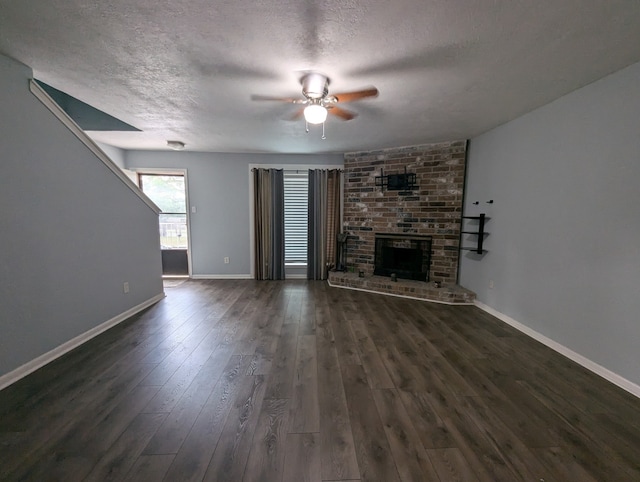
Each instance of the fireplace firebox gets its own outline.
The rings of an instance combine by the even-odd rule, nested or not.
[[[399,278],[423,281],[429,281],[429,273],[431,253],[431,237],[414,235],[388,233],[388,234],[375,234],[375,260],[374,275],[389,276],[393,273]]]

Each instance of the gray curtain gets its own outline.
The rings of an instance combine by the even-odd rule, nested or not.
[[[253,169],[254,181],[254,221],[255,243],[255,266],[256,280],[276,280],[285,278],[284,255],[284,178],[282,170],[272,169]]]
[[[341,232],[341,199],[342,171],[336,169],[332,170],[309,170],[309,179],[308,232],[307,279],[322,280],[327,278],[329,269],[336,266],[337,260],[337,234]]]

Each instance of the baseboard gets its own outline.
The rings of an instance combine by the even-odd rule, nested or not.
[[[332,284],[330,280],[327,280],[328,285],[335,288],[355,290],[374,294],[379,295],[396,297],[415,300],[431,303],[435,303],[448,305],[457,306],[473,305],[475,303],[469,302],[452,302],[422,298],[415,297],[404,295],[371,290],[363,288],[354,287]]]
[[[557,342],[541,334],[525,325],[479,301],[475,300],[475,305],[479,308],[509,325],[575,362],[635,396],[640,398],[640,386],[615,373]]]
[[[209,280],[213,280],[220,279],[218,280],[231,279],[255,279],[249,274],[229,274],[231,275],[223,274],[202,274],[198,275],[192,275],[191,277],[192,279]]]
[[[163,292],[124,312],[109,320],[83,333],[48,352],[43,354],[10,372],[4,375],[0,376],[0,391],[65,354],[109,329],[113,327],[161,300],[165,295]]]

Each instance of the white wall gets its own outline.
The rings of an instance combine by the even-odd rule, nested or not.
[[[465,213],[470,216],[484,211],[492,218],[487,223],[486,254],[481,260],[470,254],[461,256],[460,284],[476,292],[480,301],[635,384],[640,384],[640,62],[564,97],[470,141]],[[494,281],[495,288],[489,289],[490,279]],[[485,204],[490,199],[495,201],[494,205]],[[477,207],[470,203],[480,201]]]
[[[0,55],[0,137],[2,174],[0,178],[0,354],[0,378],[82,334],[161,294],[162,286],[157,214],[146,204],[55,117],[29,90],[30,69]],[[130,283],[130,294],[122,293],[125,280]]]
[[[125,150],[106,144],[94,141],[99,148],[103,151],[124,174],[137,186],[138,182],[136,173],[127,169],[125,165]]]
[[[122,149],[112,146],[98,142],[96,143],[103,151],[121,170],[125,170],[125,160],[124,162],[125,153]]]
[[[126,151],[125,164],[128,169],[187,169],[189,205],[196,208],[196,213],[190,213],[191,231],[191,256],[193,277],[211,277],[249,277],[251,272],[250,255],[249,164],[283,165],[343,165],[343,155],[236,154],[152,151]],[[224,257],[230,257],[230,264],[223,264]]]

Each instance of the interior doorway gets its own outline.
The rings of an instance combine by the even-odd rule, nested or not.
[[[189,239],[186,180],[184,174],[142,172],[138,172],[138,184],[141,189],[162,211],[159,217],[160,243],[161,244],[163,277],[181,276],[189,276]]]

